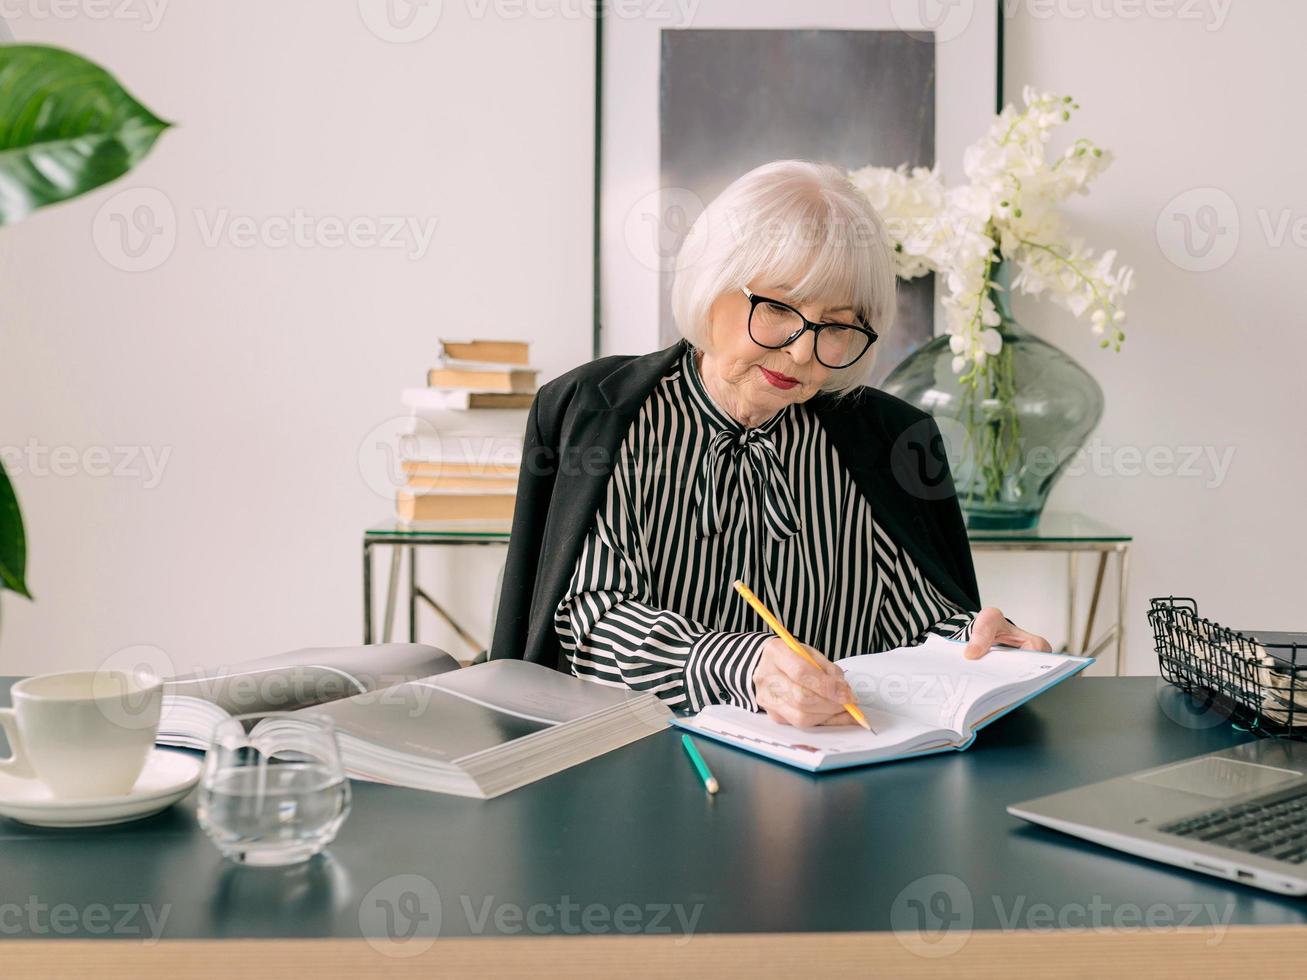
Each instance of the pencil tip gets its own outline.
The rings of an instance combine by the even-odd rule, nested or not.
[[[706,789],[709,794],[716,794],[719,789],[719,784],[715,778],[709,778],[706,783]]]

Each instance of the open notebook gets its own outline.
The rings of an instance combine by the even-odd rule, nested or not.
[[[980,660],[964,659],[965,643],[932,636],[920,645],[837,660],[875,733],[853,726],[794,727],[773,721],[765,715],[730,706],[712,705],[692,716],[674,720],[681,727],[802,769],[821,771],[967,748],[984,725],[1088,666],[1090,658],[1031,652],[996,646]]]

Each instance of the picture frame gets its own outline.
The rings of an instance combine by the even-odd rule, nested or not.
[[[733,178],[771,159],[815,159],[855,170],[858,166],[938,165],[947,183],[962,178],[962,149],[977,137],[1001,103],[1002,17],[998,0],[942,5],[903,0],[818,0],[800,5],[784,0],[704,0],[677,7],[671,0],[652,1],[600,6],[596,27],[594,322],[594,356],[645,353],[665,347],[677,337],[669,306],[670,284],[680,242],[699,213]],[[934,275],[899,284],[900,314],[878,359],[873,385],[934,333],[942,318]],[[890,93],[886,101],[867,98],[867,90]]]

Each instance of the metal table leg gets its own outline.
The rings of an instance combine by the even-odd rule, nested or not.
[[[418,545],[485,544],[500,544],[505,542],[494,540],[477,541],[457,540],[426,540],[410,541],[388,537],[373,537],[370,532],[364,535],[363,562],[364,644],[373,644],[376,636],[374,590],[375,557],[373,553],[373,545],[384,544],[392,548],[385,604],[385,622],[382,630],[384,642],[390,642],[395,634],[394,621],[401,587],[400,576],[404,549],[408,552],[409,564],[407,604],[409,640],[418,643],[418,603],[423,602],[445,621],[458,637],[478,654],[486,648],[455,620],[451,613],[421,588],[417,580]]]
[[[1075,654],[1074,642],[1076,602],[1078,590],[1077,563],[1077,552],[1070,549],[1067,553],[1068,559],[1068,590],[1067,613],[1066,646],[1066,653]]]
[[[1107,552],[1101,551],[1098,557],[1098,566],[1096,571],[1094,585],[1084,631],[1084,638],[1081,650],[1089,650],[1093,626],[1101,594],[1103,581],[1108,557]]]
[[[407,548],[409,556],[408,624],[409,643],[417,643],[417,595],[418,591],[417,578],[417,548],[410,544]]]
[[[475,653],[479,653],[486,648],[459,624],[446,609],[439,604],[435,599],[419,587],[417,591],[417,598],[424,602],[434,612],[441,617],[463,642],[467,644]]]
[[[419,599],[423,602],[445,621],[456,634],[476,652],[480,652],[483,648],[452,616],[449,612],[417,584],[417,548],[409,545],[408,619],[409,623],[409,642],[417,643],[417,611]],[[399,549],[397,548],[395,561],[392,567],[392,575],[397,575]]]
[[[363,545],[363,590],[364,612],[364,626],[363,641],[366,646],[372,643],[373,629],[372,564],[371,543],[365,539]]]
[[[1122,671],[1125,646],[1126,604],[1128,570],[1129,544],[1121,547],[1119,551],[1116,639],[1115,674],[1119,677]]]
[[[391,643],[393,636],[393,626],[400,567],[400,548],[392,547],[391,559],[386,597],[386,604],[383,625],[383,635],[382,642]]]

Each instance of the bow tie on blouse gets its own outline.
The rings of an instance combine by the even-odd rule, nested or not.
[[[793,536],[800,528],[797,509],[776,448],[767,435],[755,428],[741,431],[722,430],[716,433],[705,452],[695,484],[694,498],[697,509],[696,527],[700,539],[721,533],[728,510],[741,505],[742,480],[735,480],[735,486],[729,486],[730,460],[736,460],[738,474],[751,473],[755,484],[763,493],[763,521],[771,537],[779,541]]]

